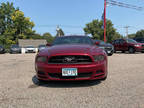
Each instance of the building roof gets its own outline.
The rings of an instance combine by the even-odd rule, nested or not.
[[[47,43],[47,41],[43,39],[19,39],[18,42],[19,46],[23,47],[23,48],[27,46],[31,45],[35,47],[38,47],[40,45],[44,45],[42,44],[46,45]]]

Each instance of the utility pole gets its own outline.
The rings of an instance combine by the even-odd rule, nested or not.
[[[106,42],[106,12],[107,0],[104,0],[104,42]]]
[[[128,28],[131,26],[127,26],[123,27],[126,29],[126,38],[128,38]]]

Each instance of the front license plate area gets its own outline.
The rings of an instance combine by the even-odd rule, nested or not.
[[[62,76],[77,76],[78,75],[77,68],[62,68]]]
[[[107,51],[107,53],[111,53],[111,51]]]

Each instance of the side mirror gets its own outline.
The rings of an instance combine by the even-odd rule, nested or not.
[[[48,43],[45,45],[50,47],[52,45]]]
[[[99,45],[101,43],[99,42],[95,42],[95,45]]]

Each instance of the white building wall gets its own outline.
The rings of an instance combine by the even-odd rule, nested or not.
[[[25,48],[21,48],[21,53],[24,54],[25,52]]]

